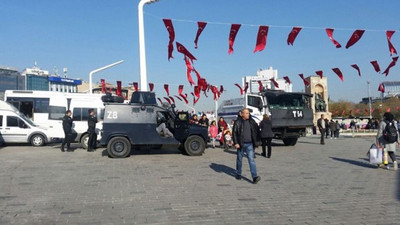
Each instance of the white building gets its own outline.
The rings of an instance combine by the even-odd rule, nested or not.
[[[243,79],[242,77],[243,87],[246,82],[250,83],[249,84],[249,92],[258,92],[259,88],[259,84],[258,81],[261,81],[263,86],[269,88],[267,89],[276,90],[282,90],[286,92],[292,92],[292,84],[287,83],[284,79],[278,78],[278,70],[274,69],[271,67],[268,69],[259,69],[256,76],[245,76]],[[278,84],[279,88],[276,88],[272,82],[271,82],[270,78],[273,78]]]

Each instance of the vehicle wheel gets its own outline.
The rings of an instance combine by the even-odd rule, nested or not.
[[[189,136],[185,142],[184,145],[186,153],[190,156],[199,156],[203,154],[205,150],[205,143],[203,139],[199,136],[195,135],[191,136]]]
[[[81,137],[80,142],[81,146],[83,149],[87,149],[88,147],[89,134],[85,134]]]
[[[284,138],[283,141],[286,146],[292,146],[296,145],[298,138]]]
[[[130,155],[131,151],[131,145],[128,139],[124,137],[113,137],[109,142],[107,146],[107,150],[108,154],[111,158],[124,158]]]
[[[45,143],[45,138],[42,136],[44,135],[36,134],[32,136],[30,140],[32,146],[38,147],[39,146],[43,146]]]

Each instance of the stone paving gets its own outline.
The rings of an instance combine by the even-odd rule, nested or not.
[[[255,185],[249,182],[250,176],[247,160],[244,160],[243,175],[248,178],[238,182],[234,177],[236,155],[234,150],[224,151],[218,148],[209,148],[202,157],[183,156],[175,149],[144,151],[134,151],[128,159],[108,159],[103,147],[92,154],[76,148],[75,152],[61,153],[57,145],[35,148],[28,146],[9,146],[0,148],[0,224],[400,224],[400,172],[391,170],[378,169],[368,164],[365,154],[374,140],[373,138],[343,138],[336,140],[326,140],[327,144],[323,146],[318,144],[318,137],[306,137],[300,139],[296,146],[287,147],[278,141],[274,142],[272,158],[267,159],[257,155],[256,162],[261,181]]]

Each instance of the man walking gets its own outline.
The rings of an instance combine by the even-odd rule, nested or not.
[[[254,150],[255,144],[259,135],[259,128],[257,124],[254,120],[250,118],[250,111],[246,108],[243,109],[241,117],[238,117],[234,124],[233,131],[233,139],[234,145],[237,150],[237,154],[236,167],[237,168],[236,175],[236,179],[240,180],[242,172],[242,161],[244,153],[246,153],[248,160],[252,177],[253,179],[253,183],[256,184],[261,179],[260,176],[257,176],[256,165],[254,159]]]
[[[322,114],[320,119],[317,120],[317,125],[321,134],[320,144],[323,145],[326,143],[324,141],[325,135],[326,124],[324,119],[324,115]]]
[[[89,109],[88,126],[88,133],[89,137],[88,142],[88,147],[87,151],[89,152],[93,152],[96,148],[97,139],[97,135],[95,130],[96,128],[96,123],[98,122],[97,118],[93,109]]]
[[[61,151],[64,152],[65,152],[64,146],[67,145],[67,150],[68,152],[71,151],[70,145],[73,134],[72,133],[72,125],[73,121],[71,117],[71,110],[67,110],[64,117],[62,121],[63,129],[65,136],[61,146]]]

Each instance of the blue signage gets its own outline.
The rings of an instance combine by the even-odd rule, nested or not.
[[[82,84],[82,81],[77,79],[73,79],[60,77],[54,77],[52,76],[48,77],[48,79],[50,82],[62,83],[66,83],[71,84],[78,85]]]

